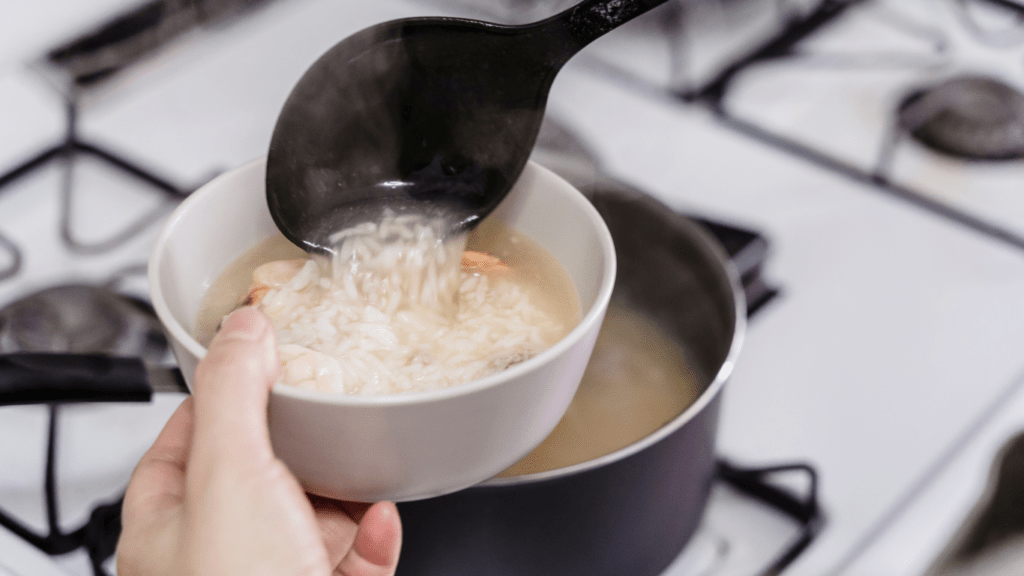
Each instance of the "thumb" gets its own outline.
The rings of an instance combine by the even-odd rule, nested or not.
[[[194,405],[194,423],[191,465],[201,468],[214,467],[225,462],[254,458],[258,461],[273,458],[269,441],[267,410],[270,389],[276,381],[280,370],[273,328],[266,316],[254,308],[247,307],[236,310],[226,318],[197,368],[193,389]]]

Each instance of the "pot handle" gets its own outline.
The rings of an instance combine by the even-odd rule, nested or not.
[[[148,402],[154,390],[150,378],[158,372],[172,373],[176,369],[164,368],[149,368],[138,358],[115,357],[96,354],[29,353],[0,354],[0,405],[43,404],[82,402]]]

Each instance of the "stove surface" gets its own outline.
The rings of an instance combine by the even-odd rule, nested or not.
[[[1011,240],[1024,231],[1019,162],[978,164],[941,157],[906,137],[899,142],[886,178],[936,203],[923,203],[784,146],[748,127],[754,125],[869,175],[874,173],[892,112],[912,85],[941,78],[967,64],[1010,81],[1021,61],[1015,49],[984,46],[963,62],[954,59],[973,38],[956,18],[957,1],[860,2],[806,50],[819,56],[761,63],[737,75],[721,111],[678,98],[683,82],[671,35],[644,34],[646,23],[602,39],[567,66],[553,86],[548,112],[580,136],[600,161],[602,170],[659,198],[675,209],[760,231],[772,246],[763,275],[782,290],[751,322],[738,366],[725,392],[719,444],[722,456],[753,466],[804,460],[817,467],[826,525],[785,574],[921,574],[954,535],[982,493],[997,448],[1024,424],[1024,247]],[[308,63],[347,33],[383,20],[410,15],[456,13],[460,5],[397,0],[381,3],[280,0],[229,27],[191,37],[79,111],[80,136],[124,155],[185,189],[265,152],[279,106]],[[55,163],[0,191],[0,234],[21,248],[21,274],[0,282],[0,306],[39,288],[76,279],[99,284],[146,259],[158,226],[149,226],[114,248],[93,254],[69,249],[60,229],[64,172]],[[119,494],[135,462],[181,397],[163,396],[150,405],[78,406],[61,409],[61,512],[68,526],[81,522],[93,504]],[[717,487],[699,533],[665,574],[756,574],[796,529],[722,486]],[[0,114],[13,128],[0,142],[0,170],[7,169],[60,137],[64,123],[61,99],[24,62],[66,38],[74,26],[26,17],[39,33],[1,56]],[[71,230],[85,244],[102,242],[152,214],[166,214],[175,201],[88,157],[75,166]],[[40,492],[46,408],[0,408],[0,506],[38,527],[44,523]],[[0,530],[0,574],[89,574],[80,556],[49,560]],[[692,85],[713,76],[712,65],[692,67]],[[79,20],[83,27],[114,11],[110,4]],[[145,294],[144,278],[133,278],[122,290]],[[13,260],[0,242],[0,271]],[[985,12],[986,23],[999,25],[1001,14]]]
[[[828,0],[820,2],[781,2],[777,3],[735,2],[692,6],[668,33],[651,34],[677,16],[667,15],[627,34],[601,40],[605,45],[586,54],[622,77],[658,91],[666,91],[714,110],[727,126],[817,166],[872,185],[922,207],[1020,246],[1024,245],[1024,205],[1019,192],[1024,184],[1020,146],[1024,139],[1020,103],[1024,97],[1024,8],[1018,3],[993,0]],[[924,91],[934,96],[917,110],[925,127],[910,125],[899,114],[906,101]],[[1001,85],[1002,103],[963,85],[970,78]],[[687,15],[696,15],[717,5],[721,13],[708,18],[709,25],[688,24]],[[641,60],[635,52],[640,43],[658,57]],[[969,119],[955,113],[958,104],[976,112]],[[946,126],[945,137],[935,138],[935,124]],[[934,98],[937,87],[948,89]]]

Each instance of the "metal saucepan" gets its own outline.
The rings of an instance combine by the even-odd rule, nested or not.
[[[745,326],[745,304],[739,278],[720,245],[693,221],[676,214],[658,201],[620,186],[597,186],[590,196],[612,231],[620,266],[614,298],[655,319],[682,346],[701,390],[695,402],[657,431],[620,450],[580,464],[536,474],[494,479],[450,495],[400,504],[405,534],[399,576],[516,575],[659,575],[679,553],[695,530],[708,498],[715,471],[714,450],[720,395],[738,355]]]

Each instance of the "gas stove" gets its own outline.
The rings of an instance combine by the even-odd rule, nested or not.
[[[1024,425],[1024,220],[1015,135],[1016,91],[1024,87],[1015,2],[983,0],[834,1],[678,0],[596,42],[568,65],[553,86],[548,112],[587,145],[596,171],[649,193],[676,210],[751,233],[762,253],[757,278],[781,289],[752,318],[741,359],[724,396],[719,445],[722,461],[755,468],[795,463],[797,473],[771,476],[800,499],[809,489],[804,464],[815,470],[821,517],[809,522],[749,496],[727,473],[715,487],[703,522],[665,576],[759,574],[778,564],[786,574],[923,574],[949,551],[984,496],[998,452]],[[66,96],[39,63],[50,50],[139,7],[132,0],[98,2],[94,12],[60,11],[67,0],[48,0],[37,9],[68,19],[27,18],[38,30],[0,59],[0,115],[12,129],[0,143],[0,174],[63,141],[74,119],[74,137],[166,183],[166,188],[89,152],[78,156],[71,171],[58,158],[0,188],[0,308],[53,285],[106,286],[131,302],[146,298],[142,267],[159,225],[180,195],[217,172],[265,153],[277,111],[295,80],[315,57],[346,34],[386,19],[438,13],[520,22],[545,16],[565,2],[445,3],[395,0],[377,4],[299,0],[267,1],[238,21],[181,32],[156,56],[146,55],[69,111]],[[57,524],[70,533],[119,496],[130,470],[182,397],[160,394],[151,403],[74,405],[58,408],[56,480]],[[50,407],[0,407],[0,507],[39,533],[47,530],[46,462]],[[0,530],[0,574],[93,574],[92,560],[81,550],[51,559],[9,530]],[[950,125],[1002,134],[994,140],[950,140]]]
[[[660,55],[655,65],[637,66],[635,55],[621,45],[637,42],[623,34],[587,56],[625,81],[641,84],[711,110],[725,126],[798,157],[1017,246],[1024,246],[1024,208],[1018,193],[1024,182],[1024,4],[1010,0],[832,0],[815,2],[752,2],[690,3],[636,25],[636,34],[660,28],[660,46],[647,48]],[[687,18],[709,10],[717,4],[720,13],[707,19]]]

